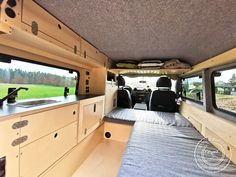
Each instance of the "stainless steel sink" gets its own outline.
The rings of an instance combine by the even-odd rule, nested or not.
[[[61,101],[53,100],[33,100],[35,101],[31,101],[19,102],[14,105],[16,106],[26,108],[28,108],[38,106],[49,104],[60,102]]]

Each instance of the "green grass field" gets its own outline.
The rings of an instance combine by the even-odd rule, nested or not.
[[[22,90],[18,92],[18,95],[17,100],[27,99],[42,98],[46,98],[59,96],[63,96],[64,94],[64,87],[60,87],[43,85],[0,85],[0,98],[2,98],[7,95],[7,91],[9,87],[17,88],[21,86],[22,87],[26,87],[30,89],[28,91]],[[69,95],[74,95],[75,91],[75,86],[73,89],[71,86]]]

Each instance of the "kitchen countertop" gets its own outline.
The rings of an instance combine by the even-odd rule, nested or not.
[[[29,100],[22,100],[17,102],[13,104],[7,104],[5,100],[5,102],[1,108],[0,106],[0,121],[9,116],[17,116],[18,114],[22,114],[21,115],[25,113],[35,111],[35,112],[40,111],[43,109],[51,108],[55,107],[64,106],[68,105],[75,104],[82,100],[96,97],[100,96],[104,96],[102,95],[89,94],[87,95],[77,95],[79,96],[71,95],[66,97],[62,96],[58,97],[44,98],[38,100],[55,100],[58,102],[54,103],[46,104],[30,107],[27,108],[16,106],[16,103],[23,102],[31,101],[35,101],[39,99]]]

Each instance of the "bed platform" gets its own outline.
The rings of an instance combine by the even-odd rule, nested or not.
[[[133,123],[133,127],[132,132],[126,147],[119,172],[118,177],[154,177],[158,176],[169,177],[177,176],[180,177],[184,176],[197,177],[201,176],[208,177],[232,177],[236,175],[236,166],[226,158],[220,163],[229,165],[226,168],[219,172],[215,173],[211,173],[211,169],[214,172],[220,166],[207,168],[206,164],[201,167],[202,163],[214,161],[214,155],[206,153],[203,160],[196,161],[195,155],[201,157],[202,150],[195,150],[198,143],[204,138],[192,125],[188,120],[178,113],[173,113],[150,111],[138,110],[121,108],[117,108],[105,116],[105,121],[112,122]],[[204,142],[210,152],[216,152],[215,155],[220,156],[222,155],[209,141],[205,140]]]
[[[208,177],[223,177],[233,177],[236,173],[236,169],[235,165],[230,162],[228,166],[222,171],[218,173],[210,173],[201,169],[197,164],[195,160],[194,155],[195,148],[197,144],[203,137],[194,128],[190,127],[186,127],[168,126],[155,124],[151,123],[141,122],[136,122],[134,126],[132,134],[126,147],[125,153],[123,157],[122,164],[119,172],[118,177],[158,177],[156,176],[171,177],[175,176],[182,177],[188,176],[191,177],[197,177],[201,176]],[[217,151],[217,149],[207,142],[208,147],[214,151]],[[212,160],[212,156],[205,156],[205,160],[209,162]],[[225,161],[221,163],[227,163],[226,159]]]
[[[161,112],[157,111],[148,111],[131,109],[123,108],[117,108],[112,111],[105,116],[105,121],[127,123],[133,123],[133,125],[136,121],[139,122],[145,122],[163,125],[175,126],[184,127],[192,127],[192,124],[185,118],[180,114],[178,113]]]

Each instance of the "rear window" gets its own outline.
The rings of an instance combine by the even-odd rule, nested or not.
[[[235,113],[236,113],[236,68],[232,69],[230,69],[221,71],[217,71],[213,73],[214,82],[215,94],[215,104],[216,108],[230,112]]]
[[[197,101],[199,102],[203,102],[203,88],[202,77],[200,76],[197,76],[193,77],[185,78],[183,79],[182,88],[182,96],[191,100]]]
[[[27,99],[46,98],[60,96],[64,96],[64,87],[69,87],[69,95],[75,95],[76,91],[76,87],[78,75],[76,71],[70,71],[66,69],[62,69],[50,66],[46,66],[44,65],[26,62],[15,60],[9,60],[10,63],[0,62],[0,99],[8,94],[8,88],[15,88],[24,87],[29,88],[28,91],[22,90],[18,92],[17,100]]]

